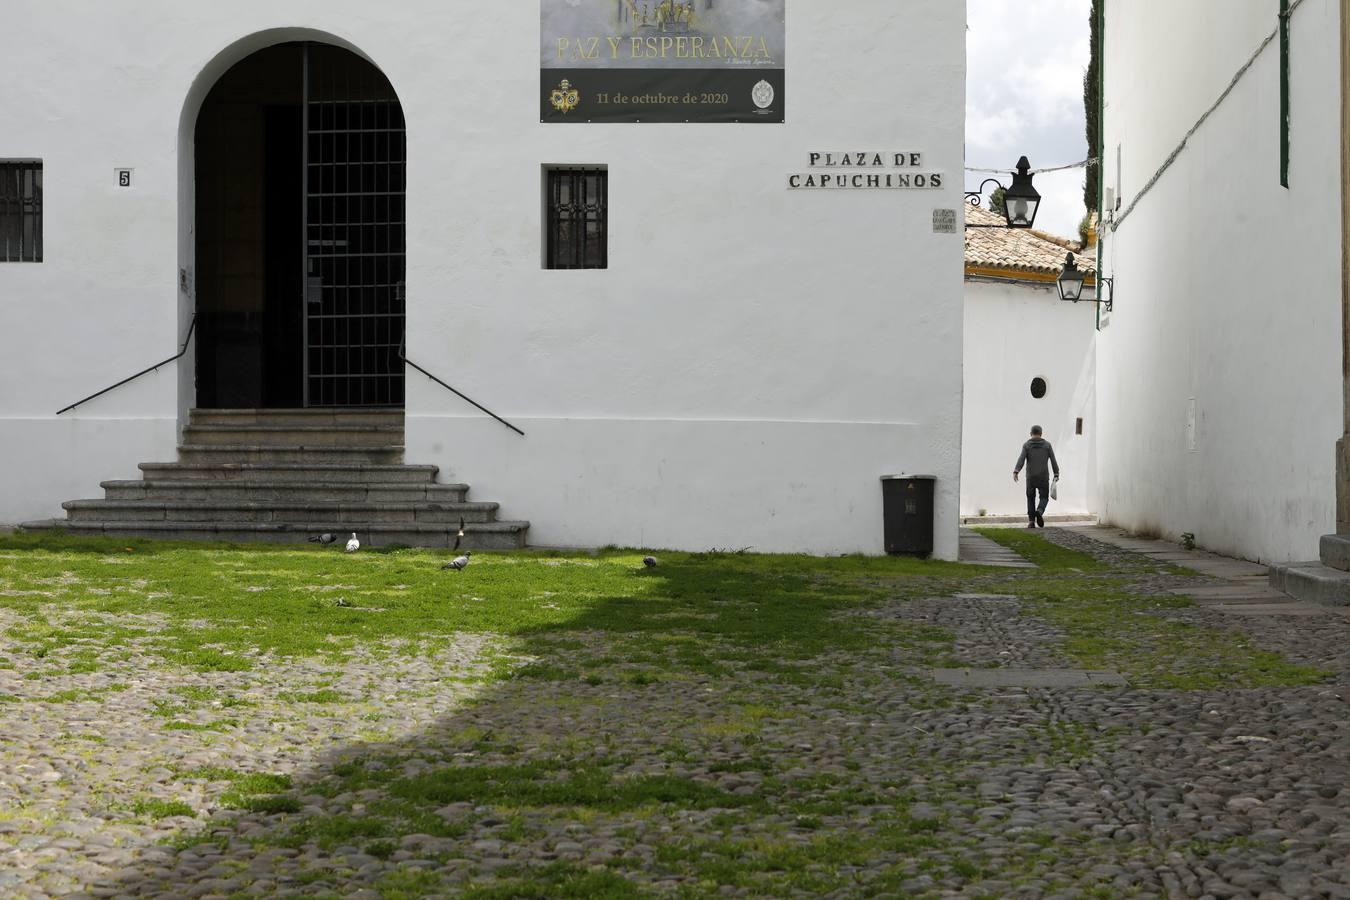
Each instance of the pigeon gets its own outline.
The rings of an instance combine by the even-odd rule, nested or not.
[[[451,550],[456,551],[460,548],[462,540],[465,535],[465,520],[461,517],[458,530]]]
[[[350,608],[351,604],[348,600],[342,597],[338,597],[334,602],[334,606],[341,608]]]
[[[655,568],[659,561],[653,556],[647,556],[643,558],[643,563],[646,568]]]
[[[357,538],[356,533],[352,533],[352,537],[346,544],[345,548],[346,552],[351,553],[358,551],[361,545]]]
[[[464,554],[456,558],[442,567],[442,569],[452,569],[457,571],[461,571],[469,565],[471,552],[467,551]]]
[[[315,536],[311,536],[307,538],[308,542],[318,543],[325,545],[332,544],[337,540],[337,536],[332,533],[325,533]]]

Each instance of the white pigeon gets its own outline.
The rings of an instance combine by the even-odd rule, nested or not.
[[[360,548],[360,543],[357,537],[356,533],[352,533],[350,540],[346,543],[345,548],[346,552],[351,553],[357,552]]]
[[[471,552],[467,551],[464,554],[456,558],[441,568],[445,569],[452,569],[457,571],[461,571],[469,565]]]

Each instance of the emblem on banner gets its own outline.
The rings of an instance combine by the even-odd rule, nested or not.
[[[580,101],[579,90],[573,86],[568,80],[564,79],[557,88],[552,90],[550,99],[552,107],[565,115],[577,107]]]
[[[775,97],[775,91],[772,85],[765,80],[761,80],[752,88],[752,99],[758,109],[767,109],[773,104]]]

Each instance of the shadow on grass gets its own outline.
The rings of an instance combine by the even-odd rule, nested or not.
[[[893,780],[854,776],[860,762],[838,755],[817,758],[818,720],[856,718],[868,709],[867,685],[908,677],[893,669],[898,655],[921,667],[949,650],[953,636],[931,627],[862,614],[902,592],[920,593],[981,570],[909,560],[664,553],[656,570],[642,567],[641,552],[481,554],[464,574],[441,572],[437,553],[409,551],[351,557],[307,548],[231,548],[83,539],[36,540],[20,535],[0,540],[0,555],[21,551],[37,585],[68,576],[84,582],[129,578],[143,590],[84,595],[76,605],[106,615],[157,611],[175,622],[161,631],[165,660],[240,679],[269,655],[325,653],[380,639],[435,643],[461,631],[501,635],[508,641],[490,682],[456,713],[387,743],[346,742],[294,776],[226,769],[180,771],[181,780],[229,785],[203,828],[102,889],[133,896],[297,893],[342,896],[364,889],[382,896],[563,897],[630,896],[656,889],[702,895],[729,886],[771,894],[844,890],[876,859],[939,846],[937,821],[910,813],[905,771],[923,761],[896,759]],[[58,649],[88,637],[78,625],[53,626],[48,634],[28,637]],[[341,594],[346,606],[315,598],[315,583]],[[871,826],[861,831],[849,823],[864,809]],[[39,612],[42,599],[16,604]]]

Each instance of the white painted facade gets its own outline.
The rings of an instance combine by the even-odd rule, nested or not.
[[[503,516],[531,520],[530,543],[880,553],[882,547],[881,474],[937,475],[937,556],[956,556],[961,446],[962,249],[959,235],[932,233],[933,208],[959,209],[963,138],[965,4],[948,0],[909,0],[901,16],[885,0],[789,3],[787,59],[792,90],[785,125],[540,125],[537,4],[418,0],[389,7],[344,0],[245,0],[225,5],[146,0],[134,8],[60,0],[12,0],[0,36],[0,73],[25,89],[0,92],[0,158],[42,158],[44,165],[45,262],[0,265],[0,523],[58,516],[63,499],[97,496],[100,480],[137,477],[137,462],[174,459],[178,431],[195,400],[193,355],[57,419],[55,410],[177,351],[195,306],[192,291],[179,291],[178,270],[193,271],[193,127],[202,99],[225,69],[266,45],[301,39],[333,43],[357,51],[380,67],[398,92],[408,123],[407,355],[525,430],[521,439],[414,372],[407,374],[406,460],[440,465],[442,481],[467,481],[477,496],[501,501]],[[604,164],[610,170],[610,267],[600,272],[541,269],[541,168],[551,164]],[[921,150],[929,169],[950,174],[942,191],[787,191],[786,174],[803,170],[811,150]],[[114,169],[134,168],[134,187],[118,189]]]
[[[1092,513],[1096,486],[1096,317],[1094,305],[1062,303],[1053,284],[1015,283],[969,278],[966,284],[964,347],[965,368],[961,498],[961,515],[1026,515],[1025,484],[1012,482],[1012,469],[1032,425],[1041,425],[1062,469],[1058,497],[1047,510],[1048,515]],[[1032,380],[1039,377],[1047,383],[1046,395],[1038,400],[1031,393]],[[1078,419],[1082,419],[1082,434],[1078,434]]]
[[[1335,443],[1342,433],[1339,5],[1333,0],[1305,0],[1294,12],[1291,35],[1292,157],[1290,190],[1279,186],[1279,41],[1272,42],[1123,222],[1102,229],[1102,274],[1116,278],[1115,308],[1099,337],[1098,383],[1100,514],[1110,523],[1171,538],[1191,531],[1203,547],[1264,562],[1317,558],[1319,536],[1335,530]],[[1121,200],[1117,221],[1276,24],[1276,4],[1199,0],[1131,0],[1106,3],[1104,182]]]

